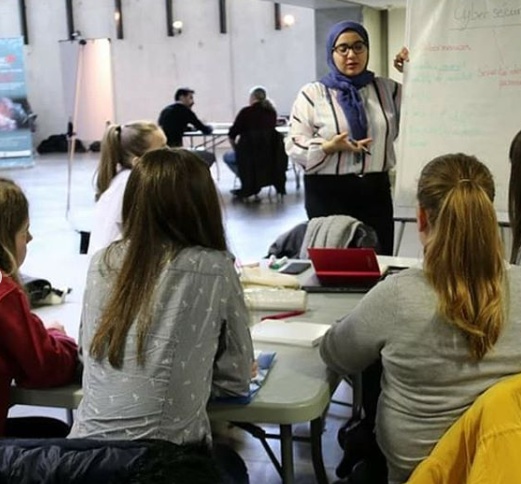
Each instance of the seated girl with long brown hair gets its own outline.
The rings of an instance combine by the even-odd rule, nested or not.
[[[131,171],[123,199],[123,238],[93,256],[88,274],[83,309],[81,334],[84,363],[83,383],[84,397],[79,407],[71,436],[104,439],[127,439],[160,438],[179,444],[205,441],[211,444],[211,430],[206,408],[210,396],[239,396],[248,394],[253,357],[248,314],[232,256],[228,253],[219,199],[208,167],[198,156],[186,150],[165,148],[148,152],[139,159]],[[248,482],[244,476],[238,482]]]

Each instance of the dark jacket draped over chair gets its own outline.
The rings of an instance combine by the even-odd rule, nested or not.
[[[239,177],[241,182],[241,196],[247,196],[256,195],[264,186],[274,186],[278,194],[285,195],[286,172],[288,165],[288,158],[285,151],[283,137],[276,129],[250,131],[241,135],[236,147],[236,153]]]
[[[112,484],[218,484],[223,482],[219,469],[206,445],[193,444],[179,445],[160,440],[119,441],[110,440],[70,439],[0,439],[0,483],[37,484],[44,482],[48,484],[71,482],[77,484],[105,483]]]
[[[277,257],[301,258],[302,251],[302,247],[305,242],[310,220],[297,225],[279,236],[269,247],[267,256],[273,255]],[[366,224],[358,223],[348,244],[333,245],[330,247],[373,248],[378,253],[380,249],[378,238],[374,229]],[[345,216],[331,216],[329,217],[316,218],[311,220],[320,221],[334,218],[340,220],[340,224],[344,223]],[[309,246],[313,247],[316,245],[312,244]]]

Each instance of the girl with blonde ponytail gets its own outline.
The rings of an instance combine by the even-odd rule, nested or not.
[[[463,154],[449,154],[434,159],[424,167],[419,180],[417,194],[417,220],[420,239],[424,247],[424,268],[412,268],[387,278],[368,293],[351,314],[330,330],[322,340],[321,355],[327,365],[340,374],[356,373],[381,360],[383,369],[376,421],[376,439],[387,461],[388,483],[404,483],[415,468],[428,454],[443,434],[485,390],[504,377],[521,372],[521,303],[517,297],[508,297],[521,291],[521,267],[509,266],[505,260],[493,203],[495,192],[493,178],[488,168],[474,157]]]
[[[166,146],[166,137],[160,127],[156,123],[145,121],[136,121],[121,125],[112,124],[108,126],[101,144],[101,154],[96,177],[96,204],[93,227],[91,232],[88,252],[91,254],[107,246],[112,242],[121,238],[122,232],[121,214],[123,195],[132,166],[136,159],[140,157],[148,151]]]
[[[462,154],[441,156],[424,167],[418,186],[418,220],[420,231],[425,236],[424,267],[425,276],[436,292],[439,314],[462,331],[468,342],[470,356],[479,361],[496,343],[504,323],[503,291],[504,279],[503,249],[493,202],[495,192],[493,178],[488,169],[475,158]]]

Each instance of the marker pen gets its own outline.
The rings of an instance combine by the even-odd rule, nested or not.
[[[368,148],[363,145],[360,145],[358,141],[357,141],[352,138],[348,138],[348,141],[353,144],[357,147],[361,149],[365,154],[371,155],[371,153]]]

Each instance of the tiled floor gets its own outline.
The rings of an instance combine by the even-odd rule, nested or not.
[[[96,154],[76,155],[71,171],[71,188],[69,204],[67,198],[68,172],[68,161],[66,155],[46,155],[37,157],[35,167],[28,169],[0,170],[0,176],[12,178],[22,186],[31,203],[31,229],[34,239],[29,248],[30,257],[45,257],[52,253],[70,254],[77,253],[79,246],[79,237],[77,230],[88,228],[89,215],[94,204],[93,195],[93,183],[97,158]],[[234,183],[234,178],[224,165],[220,163],[220,179],[216,181],[222,196],[230,248],[241,261],[257,260],[265,255],[269,246],[278,235],[306,218],[303,206],[303,192],[296,190],[293,172],[288,170],[287,196],[281,201],[273,194],[269,199],[267,188],[261,194],[261,202],[247,203],[233,199],[229,192]],[[247,462],[252,483],[276,484],[281,480],[271,464],[260,443],[239,429],[222,429],[218,430],[238,450]],[[323,451],[325,464],[330,478],[334,481],[334,470],[342,454],[336,441],[337,428],[349,417],[349,407],[332,404],[329,411],[323,436]],[[309,444],[295,443],[296,484],[310,484],[316,482],[313,474]],[[411,223],[406,229],[400,255],[414,257],[419,255],[420,249]],[[350,397],[348,388],[342,386],[335,397],[339,400],[348,401]],[[29,407],[15,407],[12,412],[18,414],[35,413],[36,409]],[[63,412],[55,409],[45,409],[46,413],[63,417]],[[295,428],[295,434],[306,435],[307,430],[304,425]],[[218,172],[213,168],[215,179]]]

